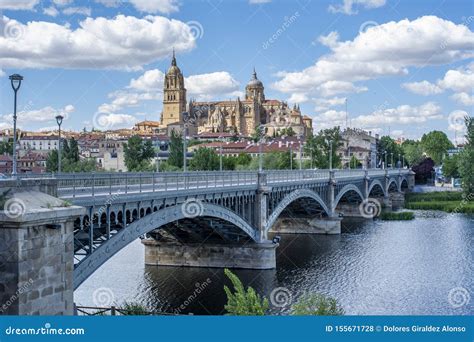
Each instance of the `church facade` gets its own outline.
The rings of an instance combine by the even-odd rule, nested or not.
[[[259,128],[265,131],[266,136],[274,136],[288,132],[289,127],[298,136],[304,137],[312,131],[312,119],[302,114],[298,105],[294,105],[291,109],[285,101],[266,99],[263,84],[258,78],[255,70],[245,89],[245,98],[225,101],[213,101],[199,102],[192,99],[187,103],[185,86],[183,74],[177,65],[174,53],[171,64],[165,76],[164,85],[163,110],[161,114],[160,128],[179,127],[186,126],[190,131],[198,134],[203,133],[233,133],[245,136],[253,134]]]

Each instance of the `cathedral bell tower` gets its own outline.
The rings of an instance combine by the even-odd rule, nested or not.
[[[183,124],[183,118],[182,113],[186,111],[186,90],[184,86],[184,77],[176,62],[175,53],[173,49],[173,55],[171,65],[165,76],[164,86],[163,109],[161,119],[161,123],[164,127],[170,124]]]

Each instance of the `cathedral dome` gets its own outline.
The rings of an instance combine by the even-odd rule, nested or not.
[[[181,72],[181,71],[177,65],[176,60],[174,49],[173,50],[173,55],[171,65],[167,72],[168,75],[173,75],[180,74]]]
[[[257,78],[257,74],[255,70],[255,68],[251,79],[248,83],[247,86],[248,87],[263,87],[263,83]]]

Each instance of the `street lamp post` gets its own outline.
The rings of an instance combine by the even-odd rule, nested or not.
[[[388,168],[387,167],[387,151],[385,151],[383,152],[384,156],[384,169]]]
[[[398,168],[401,168],[401,154],[399,154],[398,163]]]
[[[221,173],[223,170],[223,162],[222,151],[222,147],[223,141],[222,143],[222,138],[221,136],[220,147],[219,157],[220,169]]]
[[[393,163],[394,164],[393,154],[394,155],[392,151],[391,153],[391,166],[392,170],[394,167]]]
[[[187,143],[186,139],[187,133],[187,126],[185,123],[183,126],[184,130],[183,131],[183,172],[187,172]]]
[[[17,134],[16,130],[17,114],[17,93],[21,85],[23,78],[20,74],[14,74],[8,77],[10,78],[12,88],[14,92],[14,102],[13,125],[13,152],[12,150],[13,155],[12,176],[16,178],[17,172]]]
[[[258,145],[259,163],[259,172],[263,172],[263,148],[262,144],[263,142],[263,138],[264,126],[261,125],[256,128],[258,131]]]
[[[402,168],[404,168],[405,160],[404,154],[402,157]]]
[[[299,144],[299,169],[302,170],[302,153],[303,151],[302,146],[303,148],[302,143],[300,139]]]
[[[292,148],[293,144],[293,140],[291,143],[290,141],[290,170],[294,169],[293,168],[293,152]]]
[[[329,163],[329,169],[332,170],[332,163],[333,147],[333,141],[330,141],[329,144],[330,144],[330,148]]]
[[[64,117],[61,115],[57,115],[55,118],[58,125],[59,130],[58,131],[58,173],[61,173],[61,133],[61,125]]]

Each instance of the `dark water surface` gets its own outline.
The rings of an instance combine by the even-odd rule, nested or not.
[[[293,302],[304,292],[321,292],[336,298],[349,315],[429,315],[474,314],[474,216],[433,212],[416,212],[417,218],[412,221],[343,221],[343,234],[334,236],[316,235],[284,235],[277,251],[277,269],[260,271],[252,270],[236,270],[235,272],[245,284],[254,287],[259,293],[270,297],[272,290],[281,287],[285,288],[278,298],[286,303]],[[135,241],[105,264],[75,291],[75,302],[79,305],[107,304],[112,301],[118,304],[128,301],[140,301],[150,309],[172,312],[181,307],[180,313],[209,314],[221,314],[226,300],[223,285],[228,283],[221,269],[215,269],[145,266],[143,247],[139,241]],[[272,313],[288,313],[290,305],[271,307]],[[466,295],[472,299],[466,303]]]

